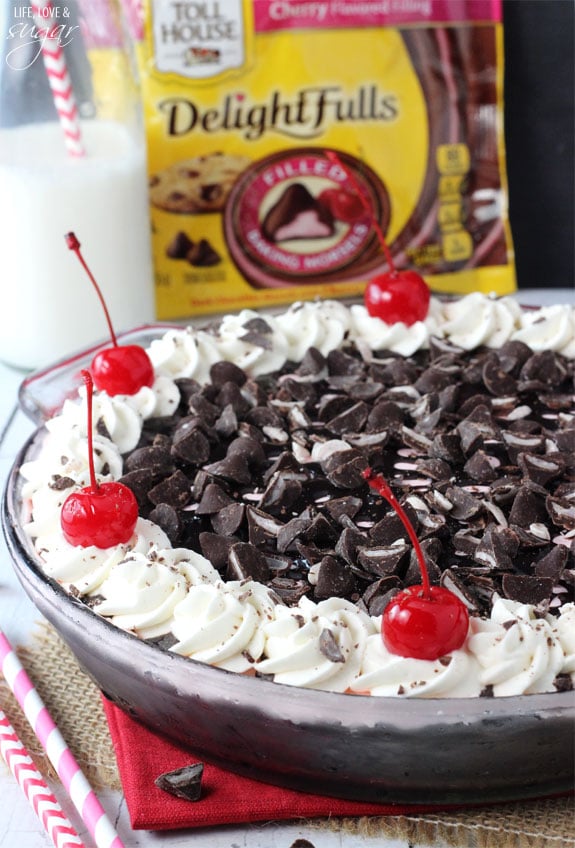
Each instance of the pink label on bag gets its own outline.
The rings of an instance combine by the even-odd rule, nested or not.
[[[470,21],[501,22],[501,0],[375,0],[364,2],[353,0],[320,0],[316,2],[298,2],[294,0],[254,0],[254,18],[256,31],[260,32],[290,29],[338,28],[400,26],[415,24],[431,24]]]

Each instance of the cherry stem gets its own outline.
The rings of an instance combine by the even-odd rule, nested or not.
[[[341,169],[346,175],[357,194],[366,212],[370,217],[372,225],[380,244],[390,269],[390,273],[394,275],[397,273],[391,252],[385,238],[382,230],[374,214],[373,207],[368,198],[363,188],[359,183],[352,171],[345,165],[334,151],[326,149],[325,154],[326,158]]]
[[[401,520],[413,545],[418,561],[422,577],[423,596],[430,600],[431,597],[429,575],[421,546],[414,529],[407,515],[384,478],[379,474],[374,474],[370,467],[361,472],[371,488],[378,492],[384,498],[385,498],[395,511]]]
[[[93,494],[97,494],[99,490],[99,485],[96,479],[94,462],[93,441],[93,413],[92,409],[93,403],[93,381],[90,372],[86,370],[82,370],[82,376],[86,387],[87,399],[87,426],[88,454],[90,481],[90,487]]]
[[[69,232],[65,236],[66,243],[70,250],[74,251],[77,257],[92,283],[95,289],[103,309],[111,337],[114,348],[118,346],[117,339],[113,327],[107,306],[100,288],[85,260],[82,255],[80,248],[80,243],[76,236],[73,232]]]

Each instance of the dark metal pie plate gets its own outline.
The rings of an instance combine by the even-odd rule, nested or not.
[[[83,667],[110,699],[145,724],[190,747],[204,759],[247,776],[295,789],[351,799],[386,803],[446,805],[526,799],[570,791],[573,787],[575,696],[573,692],[485,699],[407,699],[345,695],[292,687],[221,670],[166,652],[120,630],[65,593],[59,585],[41,573],[37,557],[21,525],[20,464],[33,456],[44,433],[41,428],[22,448],[8,480],[2,504],[2,525],[18,578],[34,604],[67,643]]]

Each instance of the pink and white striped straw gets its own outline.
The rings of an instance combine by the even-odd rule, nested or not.
[[[37,0],[31,4],[34,22],[41,37],[41,52],[55,106],[63,132],[66,148],[70,156],[81,157],[85,156],[85,151],[82,140],[77,107],[72,86],[67,67],[63,49],[59,39],[59,31],[56,20],[53,16],[53,8],[49,0]]]
[[[34,686],[5,635],[0,628],[0,670],[49,758],[73,803],[94,840],[98,848],[124,848],[123,844],[80,768]]]
[[[55,848],[84,848],[84,844],[35,765],[27,750],[9,722],[4,712],[0,709],[0,753],[51,840]]]

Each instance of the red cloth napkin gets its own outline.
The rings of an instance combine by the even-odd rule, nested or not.
[[[388,805],[347,801],[280,788],[229,772],[205,762],[204,758],[143,726],[103,697],[104,707],[114,747],[132,827],[136,829],[159,830],[211,826],[226,824],[333,816],[392,815],[437,811],[437,807]],[[202,760],[205,765],[202,782],[201,800],[193,802],[177,798],[155,786],[154,781],[158,775]]]

